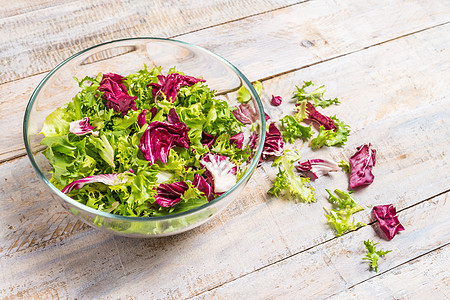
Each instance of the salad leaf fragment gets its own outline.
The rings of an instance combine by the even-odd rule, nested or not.
[[[123,113],[121,115],[126,115],[130,109],[137,111],[136,110],[135,101],[137,97],[130,96],[127,89],[123,83],[125,79],[123,76],[116,74],[112,73],[108,73],[103,75],[103,77],[97,90],[103,92],[101,97],[106,100],[106,107],[110,109],[114,109],[114,111]]]
[[[230,143],[234,143],[237,148],[242,150],[243,148],[244,134],[241,132],[237,134],[230,137]]]
[[[280,96],[276,96],[272,95],[271,102],[271,103],[273,106],[277,106],[281,105],[282,101],[282,97]]]
[[[334,206],[339,208],[341,210],[349,210],[352,214],[357,212],[360,211],[364,210],[364,208],[358,204],[354,198],[349,195],[353,193],[353,191],[347,192],[337,189],[334,190],[334,193],[338,196],[333,195],[330,190],[326,189],[326,193],[327,192],[329,196],[329,200]]]
[[[336,231],[336,236],[339,236],[348,231],[355,230],[361,227],[366,226],[366,224],[359,222],[355,223],[355,219],[351,216],[355,213],[364,209],[363,207],[358,205],[355,199],[350,196],[351,192],[345,192],[337,189],[333,192],[337,195],[337,197],[332,194],[327,188],[326,190],[329,195],[329,200],[335,208],[329,211],[325,209],[327,213],[326,216],[328,222]]]
[[[201,143],[209,148],[211,148],[213,144],[214,144],[217,139],[217,137],[209,134],[203,131],[202,134],[202,136]]]
[[[350,163],[346,161],[342,160],[338,163],[338,164],[341,169],[345,172],[348,173],[350,173]]]
[[[350,127],[342,122],[334,116],[331,116],[331,118],[336,127],[336,130],[326,130],[324,126],[320,126],[318,135],[313,139],[311,141],[311,146],[313,149],[320,148],[324,146],[342,146],[347,142],[347,138],[350,132]]]
[[[389,250],[386,251],[382,250],[376,250],[375,246],[379,244],[372,241],[368,240],[363,242],[368,252],[363,259],[364,260],[368,260],[369,262],[370,269],[375,270],[373,271],[377,272],[377,266],[379,258],[385,257],[384,256],[388,253],[393,251]]]
[[[325,130],[331,130],[336,131],[336,126],[331,118],[323,115],[317,111],[313,105],[309,102],[307,102],[306,105],[306,111],[308,115],[308,119],[317,123],[325,128]]]
[[[309,178],[301,177],[294,173],[294,168],[293,163],[300,158],[300,153],[284,150],[284,155],[275,161],[274,160],[274,165],[280,165],[278,169],[278,173],[272,187],[267,191],[278,198],[278,192],[284,195],[306,203],[311,203],[316,201],[315,196],[315,191],[313,187],[309,185],[310,180]]]
[[[89,117],[86,117],[81,120],[74,121],[70,123],[70,126],[69,131],[74,134],[77,135],[83,135],[91,133],[95,133],[93,131],[94,128],[95,130],[96,126],[91,126],[89,123],[90,120]]]
[[[200,161],[200,166],[206,169],[209,173],[212,178],[212,184],[214,191],[214,193],[218,194],[223,193],[227,191],[232,187],[233,187],[237,180],[236,174],[237,172],[237,165],[230,161],[229,157],[217,154],[207,153]]]
[[[74,181],[63,188],[61,192],[66,194],[70,193],[74,188],[76,190],[81,189],[84,185],[92,183],[102,183],[106,185],[118,185],[127,182],[128,178],[123,174],[132,173],[134,172],[130,168],[130,170],[122,173],[94,175],[90,176]]]
[[[281,120],[282,126],[281,135],[283,136],[283,140],[290,143],[293,143],[296,139],[301,138],[304,140],[306,140],[310,138],[312,134],[312,130],[311,125],[309,126],[310,127],[301,125],[294,117],[290,115],[285,115]]]
[[[270,156],[281,156],[283,153],[283,149],[284,145],[281,134],[277,127],[276,127],[275,123],[271,123],[267,132],[266,135],[265,139],[262,153],[261,157],[260,162],[265,160]]]
[[[387,240],[393,239],[397,232],[405,230],[401,223],[400,223],[396,214],[396,208],[391,204],[385,205],[373,206],[372,212],[378,222],[378,225]]]
[[[168,101],[173,102],[175,101],[178,92],[182,86],[191,86],[199,82],[205,82],[205,80],[189,76],[182,75],[178,73],[171,73],[166,76],[162,75],[158,75],[158,83],[151,83],[147,86],[152,86],[152,95],[156,98],[162,94],[166,97]]]
[[[170,149],[176,146],[188,149],[189,147],[189,139],[187,134],[189,130],[185,123],[181,122],[174,109],[171,109],[168,119],[168,122],[153,121],[147,128],[142,136],[139,146],[145,158],[152,164],[158,159],[166,165],[167,161]]]
[[[258,118],[257,114],[249,104],[242,104],[236,107],[238,108],[232,111],[232,112],[236,119],[243,124],[253,124]]]
[[[144,108],[138,116],[137,121],[139,126],[142,127],[146,124],[147,124],[146,118],[146,114],[147,110],[145,109]]]
[[[237,101],[241,103],[248,103],[252,98],[252,97],[250,93],[246,87],[242,85],[238,90]],[[252,85],[259,97],[261,97],[262,91],[262,83],[259,81],[255,81]]]
[[[332,160],[328,159],[310,159],[312,160],[307,160],[303,162],[299,162],[296,166],[297,170],[301,172],[311,172],[315,179],[316,179],[329,173],[330,172],[335,172],[340,170],[340,169],[336,162]]]
[[[156,188],[155,203],[159,204],[162,207],[171,207],[180,202],[183,195],[188,189],[188,185],[184,182],[176,182],[169,184],[161,184]]]
[[[314,106],[319,106],[324,108],[333,104],[338,104],[340,103],[337,98],[333,99],[324,99],[323,95],[326,91],[324,85],[321,86],[313,91],[308,93],[304,90],[315,85],[310,81],[304,81],[302,88],[296,86],[297,90],[294,94],[293,98],[297,100],[297,103],[300,103],[304,101],[313,101]]]
[[[352,216],[352,212],[349,210],[334,210],[334,209],[330,211],[325,210],[327,211],[326,217],[328,222],[336,231],[336,235],[337,237],[341,236],[345,232],[354,230],[367,225],[359,222],[355,223],[355,219]]]
[[[374,176],[371,171],[376,162],[376,150],[371,148],[371,143],[357,147],[357,152],[349,159],[350,167],[350,188],[354,188],[359,186],[368,185],[372,183],[374,179]]]
[[[195,187],[207,197],[208,201],[210,201],[214,198],[214,194],[213,189],[206,179],[201,175],[199,174],[195,174],[195,177],[193,183],[192,183],[194,187]]]

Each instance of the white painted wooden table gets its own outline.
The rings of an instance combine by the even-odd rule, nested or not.
[[[134,299],[179,298],[220,298],[240,299],[265,298],[450,299],[450,204],[448,200],[450,132],[450,0],[336,1],[332,0],[196,1],[134,1],[0,0],[0,298]],[[389,242],[379,238],[373,228],[369,207],[356,217],[370,225],[337,238],[326,223],[323,207],[329,207],[323,188],[347,188],[347,178],[342,172],[313,182],[319,202],[312,204],[295,203],[266,195],[275,174],[267,164],[259,168],[243,193],[225,212],[207,224],[181,235],[160,239],[139,240],[112,236],[88,227],[64,211],[51,197],[32,169],[24,150],[21,132],[24,109],[34,88],[52,67],[75,52],[101,42],[131,36],[171,37],[204,47],[226,58],[243,71],[252,81],[261,80],[264,86],[263,102],[269,114],[276,118],[281,112],[268,104],[270,95],[275,94],[290,98],[296,85],[307,79],[327,86],[327,95],[340,98],[341,104],[327,109],[351,126],[352,132],[345,147],[325,149],[325,153],[335,160],[348,159],[360,144],[371,142],[378,151],[374,183],[354,194],[363,206],[393,203],[406,230]],[[379,262],[379,273],[371,271],[361,258],[365,255],[364,239],[373,239],[392,252]],[[308,146],[299,144],[304,158],[313,158]]]

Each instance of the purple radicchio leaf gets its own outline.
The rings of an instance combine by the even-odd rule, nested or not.
[[[248,104],[242,104],[236,107],[238,108],[232,111],[232,112],[236,119],[240,122],[244,124],[253,124],[258,118],[258,116],[251,106]]]
[[[149,86],[152,86],[152,94],[155,98],[163,93],[166,97],[168,101],[174,102],[177,96],[177,93],[182,86],[191,86],[198,82],[205,82],[205,80],[196,78],[191,76],[187,76],[181,75],[177,73],[171,73],[166,76],[162,75],[158,75],[158,83],[150,83]]]
[[[163,207],[172,207],[181,201],[181,197],[188,188],[188,185],[183,181],[179,182],[175,182],[170,184],[161,184],[156,188],[155,203],[156,203]]]
[[[378,222],[379,227],[384,234],[386,239],[389,240],[393,239],[397,232],[404,230],[404,227],[400,223],[397,216],[395,207],[391,204],[387,205],[374,206],[372,212]]]
[[[97,128],[92,126],[89,123],[90,119],[87,117],[86,117],[81,120],[74,121],[70,123],[70,127],[69,131],[74,134],[77,135],[83,135],[91,133],[93,133],[93,129]]]
[[[319,124],[319,126],[322,125],[327,130],[331,130],[336,131],[337,129],[333,121],[330,117],[325,116],[318,112],[314,106],[314,105],[309,102],[307,102],[306,107],[306,111],[308,115],[308,119],[315,122]]]
[[[147,110],[145,109],[144,108],[138,116],[137,121],[139,126],[141,127],[145,125],[147,123],[146,118],[146,114]]]
[[[279,106],[282,102],[282,97],[280,96],[276,96],[272,95],[271,104],[274,106]]]
[[[252,133],[249,139],[249,146],[252,150],[256,149],[257,140],[259,135],[258,134],[256,131]]]
[[[211,148],[215,142],[217,138],[218,137],[209,134],[203,131],[202,134],[202,138],[201,143],[209,148]]]
[[[267,159],[267,157],[272,156],[281,156],[283,153],[283,149],[284,145],[281,134],[277,127],[276,127],[275,123],[271,123],[269,126],[269,130],[267,131],[262,153],[260,161],[261,162]]]
[[[133,97],[129,95],[127,90],[124,84],[122,83],[124,79],[121,75],[110,73],[104,74],[102,79],[98,88],[99,91],[104,92],[102,98],[106,100],[106,107],[110,109],[114,109],[114,111],[123,113],[121,115],[126,115],[130,109],[137,110],[135,105],[135,101],[138,97]]]
[[[168,117],[168,122],[172,124],[182,123],[179,117],[174,108],[172,108],[169,110]]]
[[[208,200],[209,201],[210,201],[215,198],[214,197],[213,189],[212,187],[203,176],[199,174],[195,174],[194,180],[193,182],[193,186],[195,186],[200,192],[204,193]]]
[[[265,119],[267,122],[270,118],[270,117],[265,111]]]
[[[213,184],[212,185],[216,194],[223,193],[227,191],[235,185],[236,181],[237,166],[227,157],[219,154],[207,153],[203,157],[200,161],[200,166],[208,171],[213,180]]]
[[[188,133],[189,129],[186,124],[180,121],[174,109],[169,112],[169,122],[154,121],[148,126],[141,138],[139,147],[143,154],[145,159],[149,161],[151,166],[158,159],[166,165],[170,149],[176,146],[188,149],[189,147],[189,142]],[[170,121],[173,121],[177,123],[171,123]]]
[[[131,169],[122,173],[105,174],[95,175],[89,176],[72,182],[64,187],[61,191],[62,193],[67,194],[73,190],[81,189],[84,185],[92,183],[102,183],[106,185],[115,185],[124,184],[127,180],[126,176],[121,177],[120,175],[128,173],[134,173]]]
[[[242,149],[243,147],[244,136],[243,132],[241,132],[235,135],[231,136],[230,140],[230,144],[233,143],[238,149]]]
[[[327,174],[330,172],[340,171],[341,169],[337,163],[335,161],[326,159],[310,159],[312,160],[307,160],[303,162],[298,162],[298,164],[296,167],[298,171],[303,172],[311,172],[315,179],[322,176]]]
[[[362,145],[357,148],[357,152],[349,159],[350,167],[350,188],[354,188],[359,186],[368,185],[372,183],[374,179],[374,175],[372,173],[372,167],[375,166],[376,158],[376,150],[370,148],[372,144],[368,144]]]

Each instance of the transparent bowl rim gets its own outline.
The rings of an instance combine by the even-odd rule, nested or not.
[[[26,152],[34,169],[47,186],[58,196],[65,201],[79,209],[98,216],[107,218],[137,222],[159,221],[168,220],[190,215],[203,210],[226,198],[230,194],[241,185],[244,184],[257,166],[263,149],[266,132],[266,123],[263,105],[259,97],[251,83],[239,69],[222,57],[208,50],[190,43],[174,39],[151,37],[134,37],[108,41],[85,49],[71,56],[60,63],[47,74],[40,82],[33,92],[26,108],[23,123],[23,135]],[[36,162],[29,144],[28,135],[28,125],[30,112],[36,98],[42,88],[52,75],[66,64],[75,58],[93,49],[120,42],[131,41],[135,40],[154,41],[162,41],[189,46],[205,53],[219,60],[232,69],[246,84],[250,88],[250,92],[254,98],[259,109],[259,115],[261,123],[261,142],[257,152],[253,159],[252,163],[239,181],[229,190],[223,194],[209,202],[196,208],[183,212],[166,216],[144,217],[138,217],[117,215],[106,212],[100,211],[82,204],[63,193],[48,180],[41,171]]]

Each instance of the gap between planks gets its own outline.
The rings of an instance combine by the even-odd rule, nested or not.
[[[325,240],[310,247],[303,249],[300,251],[273,262],[232,279],[232,280],[227,281],[213,287],[191,296],[188,299],[194,298],[203,294],[211,291],[217,288],[238,280],[243,278],[247,276],[260,271],[294,257],[308,251],[330,242],[338,238],[340,238],[336,236],[332,238]],[[440,249],[450,244],[449,242],[431,250],[417,256],[411,259],[393,267],[368,278],[347,288],[350,289],[366,281],[370,280],[374,278],[390,271],[400,266],[408,263],[423,256],[427,255],[432,252]],[[406,210],[410,209],[427,201],[430,201],[437,197],[441,196],[449,192],[450,192],[450,189],[445,191],[434,195],[397,211],[397,214]],[[348,234],[351,234],[363,228],[363,226],[355,230],[347,232],[340,236],[342,237]],[[376,221],[372,221],[365,226],[370,226],[376,223]]]

